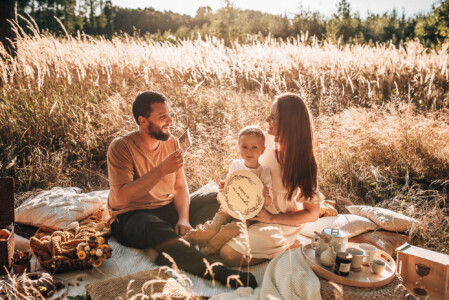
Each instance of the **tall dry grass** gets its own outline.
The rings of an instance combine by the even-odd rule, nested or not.
[[[218,181],[224,177],[230,162],[238,156],[236,135],[244,125],[261,123],[262,128],[274,94],[286,91],[298,92],[306,99],[316,118],[317,151],[319,155],[321,188],[328,198],[336,198],[340,204],[364,202],[383,205],[426,220],[439,213],[441,222],[413,235],[421,245],[449,254],[445,232],[448,222],[447,185],[449,180],[448,85],[449,44],[437,52],[423,48],[418,42],[409,42],[405,48],[331,45],[300,37],[294,40],[280,41],[269,39],[249,45],[235,44],[231,49],[215,38],[159,43],[125,35],[108,40],[83,35],[61,38],[40,34],[30,19],[29,26],[35,33],[27,36],[19,27],[18,58],[0,61],[1,96],[0,101],[0,176],[11,175],[16,178],[18,191],[27,191],[36,188],[49,188],[56,185],[77,186],[90,190],[108,187],[105,162],[107,147],[114,137],[136,128],[130,110],[131,103],[139,91],[151,89],[162,92],[169,97],[174,121],[172,133],[178,136],[187,126],[191,129],[194,145],[186,157],[186,172],[191,190],[213,180]]]
[[[435,51],[424,48],[418,41],[412,41],[397,49],[393,46],[342,45],[321,44],[315,39],[299,38],[281,41],[268,38],[263,42],[242,45],[234,44],[232,48],[225,47],[223,42],[214,38],[168,42],[156,42],[126,35],[109,40],[92,38],[84,36],[61,38],[41,35],[30,20],[28,25],[35,35],[27,35],[18,27],[17,31],[22,34],[18,41],[19,57],[10,64],[1,63],[1,80],[9,85],[44,90],[53,83],[62,83],[69,86],[89,83],[95,86],[123,90],[129,85],[141,84],[150,85],[156,81],[166,81],[177,86],[183,84],[228,87],[274,93],[292,89],[307,94],[317,111],[339,110],[351,104],[369,105],[382,103],[392,97],[401,94],[407,95],[410,101],[427,108],[439,108],[448,106],[447,88],[449,56],[448,52],[449,44],[443,45],[441,50]]]
[[[325,194],[336,199],[341,212],[345,210],[343,206],[351,203],[377,205],[414,217],[421,222],[421,226],[412,229],[409,233],[413,243],[449,254],[449,206],[448,199],[449,177],[449,116],[446,111],[430,112],[424,113],[416,110],[411,104],[401,103],[391,104],[378,108],[350,108],[336,115],[319,117],[316,121],[319,157],[321,185]]]

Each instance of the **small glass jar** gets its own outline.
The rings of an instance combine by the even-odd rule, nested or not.
[[[352,255],[348,253],[344,252],[338,252],[336,255],[336,261],[335,266],[334,273],[340,276],[348,276],[349,274],[350,269],[352,260]]]

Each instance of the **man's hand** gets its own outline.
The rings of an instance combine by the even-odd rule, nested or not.
[[[250,219],[250,220],[257,221],[265,223],[272,223],[271,216],[272,216],[268,211],[263,208],[262,208],[258,215]]]
[[[178,235],[183,236],[189,232],[192,228],[189,222],[187,221],[182,220],[178,220],[178,222],[175,227],[175,231]]]
[[[269,190],[267,186],[264,186],[263,192],[263,196],[265,200],[264,202],[264,206],[268,206],[272,204],[272,199],[269,194]]]
[[[166,175],[173,173],[177,171],[183,166],[183,162],[182,151],[178,149],[166,157],[159,165],[160,170]]]

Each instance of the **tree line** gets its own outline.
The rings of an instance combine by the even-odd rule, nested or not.
[[[352,10],[348,0],[340,0],[331,17],[326,17],[319,13],[300,9],[293,16],[275,15],[253,10],[244,10],[236,7],[231,0],[226,0],[221,8],[214,12],[210,7],[200,7],[194,16],[175,13],[171,11],[158,11],[152,8],[138,9],[121,8],[113,5],[111,0],[17,0],[17,13],[23,16],[32,16],[40,30],[56,33],[63,33],[61,26],[56,18],[60,20],[69,34],[76,35],[78,31],[91,35],[101,35],[108,37],[122,33],[133,35],[147,35],[157,40],[193,38],[209,35],[224,39],[227,44],[236,41],[243,43],[259,38],[270,36],[283,39],[303,35],[314,36],[318,39],[338,43],[350,43],[371,44],[388,42],[397,45],[417,37],[426,47],[438,47],[447,39],[449,32],[449,0],[445,0],[435,4],[430,13],[408,16],[395,10],[381,14],[370,13],[364,18]]]

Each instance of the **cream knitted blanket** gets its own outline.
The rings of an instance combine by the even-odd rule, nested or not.
[[[260,287],[254,290],[250,288],[240,288],[233,292],[220,294],[215,296],[210,300],[259,299],[288,299],[321,300],[320,289],[320,282],[318,278],[307,263],[302,253],[300,247],[277,256],[271,260],[266,269],[262,283]]]

